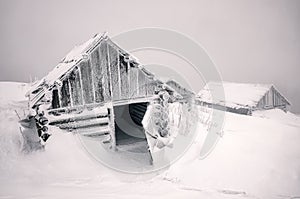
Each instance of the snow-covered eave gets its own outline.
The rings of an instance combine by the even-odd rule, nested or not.
[[[241,108],[248,109],[254,109],[255,107],[256,106],[244,105],[231,102],[226,102],[222,101],[218,102],[213,102],[210,100],[203,100],[200,98],[196,98],[197,101],[198,99],[198,101],[213,105],[217,105],[230,108],[237,109]]]
[[[176,81],[174,79],[170,79],[166,81],[166,84],[169,85],[169,83],[173,83],[181,87],[184,91],[188,93],[188,95],[195,96],[195,93],[194,92],[190,90],[185,87],[181,86],[181,84],[180,84]]]

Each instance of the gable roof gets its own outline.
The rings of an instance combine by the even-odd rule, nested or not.
[[[34,83],[26,94],[26,97],[33,93],[33,97],[30,100],[32,105],[33,105],[42,98],[46,90],[49,90],[54,87],[56,82],[58,83],[60,79],[61,80],[79,64],[82,60],[86,58],[87,54],[92,51],[96,47],[97,47],[100,42],[105,41],[118,50],[122,54],[128,57],[130,61],[144,72],[148,76],[155,76],[148,71],[142,66],[137,63],[136,59],[127,52],[111,41],[106,32],[102,34],[97,34],[92,38],[81,44],[76,46],[61,60],[59,64],[55,66],[53,70],[52,70],[44,77],[40,80]]]
[[[258,103],[261,99],[272,87],[276,90],[274,86],[270,84],[255,84],[243,83],[223,82],[208,82],[205,86],[197,95],[197,99],[204,102],[235,108],[246,107],[256,107]],[[225,99],[221,99],[220,97],[216,97],[216,99],[212,99],[211,92],[218,90],[223,88],[224,89]],[[290,104],[286,98],[282,97],[286,100],[288,104]]]

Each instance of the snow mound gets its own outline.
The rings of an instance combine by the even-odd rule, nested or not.
[[[14,111],[21,113],[26,109],[26,103],[10,103],[0,108],[0,198],[128,198],[137,198],[141,199],[152,198],[198,198],[214,199],[233,198],[237,199],[246,198],[260,198],[277,199],[300,198],[300,136],[299,117],[291,113],[287,113],[277,110],[263,111],[254,116],[248,116],[226,113],[224,132],[215,148],[209,156],[201,161],[198,157],[210,123],[211,109],[198,107],[198,120],[197,131],[199,135],[190,148],[179,161],[174,164],[163,174],[159,174],[150,180],[140,175],[130,175],[114,172],[89,157],[74,134],[64,132],[54,127],[48,129],[52,134],[46,146],[46,150],[25,155],[20,152],[20,145],[21,139],[18,127],[18,119]],[[0,83],[0,95],[7,98],[1,98],[0,103],[14,99],[22,100],[26,89],[19,83]]]
[[[284,112],[283,110],[279,109],[272,109],[268,110],[260,110],[253,112],[253,116],[258,117],[269,119],[277,122],[280,123],[288,125],[300,127],[300,115],[296,115],[290,112]]]
[[[240,115],[231,113],[226,113],[224,133],[212,153],[205,159],[192,159],[182,160],[179,164],[175,164],[168,172],[166,178],[176,180],[184,189],[203,191],[214,191],[226,193],[230,193],[238,197],[269,198],[295,198],[300,196],[300,127],[299,118],[291,113],[286,114],[284,111],[273,110],[260,113],[269,117],[264,118]],[[189,154],[199,154],[199,141],[186,153]],[[203,125],[199,123],[199,130],[203,129]],[[285,121],[279,121],[284,118]]]

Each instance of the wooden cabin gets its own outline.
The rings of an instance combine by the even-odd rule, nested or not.
[[[226,82],[208,82],[205,86],[197,95],[197,103],[204,106],[212,107],[218,109],[240,114],[251,115],[253,111],[258,110],[264,110],[277,108],[281,109],[285,111],[289,110],[290,103],[273,85],[253,84],[240,83]],[[219,90],[224,89],[225,98],[218,96],[213,99],[211,92],[221,91]]]
[[[135,138],[145,139],[144,131],[141,122],[146,111],[149,103],[157,98],[156,92],[162,89],[166,90],[172,97],[174,101],[178,100],[182,101],[186,98],[181,96],[175,89],[156,78],[140,64],[127,52],[114,43],[108,36],[98,34],[83,44],[74,48],[48,75],[34,85],[28,93],[30,108],[42,110],[46,113],[50,121],[50,125],[54,125],[66,130],[92,137],[103,137],[102,142],[108,144],[112,148],[114,148],[128,137],[124,132],[124,128],[119,128],[125,118],[130,118],[131,124],[141,135]]]

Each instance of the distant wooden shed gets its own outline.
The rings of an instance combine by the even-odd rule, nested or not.
[[[238,83],[228,82],[208,82],[205,86],[197,95],[196,99],[198,104],[206,106],[212,107],[230,112],[242,114],[251,115],[253,111],[258,110],[263,110],[277,108],[287,111],[290,107],[290,103],[273,85],[255,84]],[[214,99],[211,95],[211,92],[219,90],[224,89],[225,99],[218,96]]]

